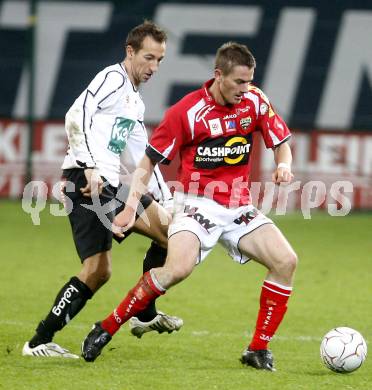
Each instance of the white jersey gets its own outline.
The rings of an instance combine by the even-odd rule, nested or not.
[[[129,165],[123,167],[122,173],[131,173],[142,157],[148,140],[146,130],[143,124],[145,107],[141,97],[139,93],[132,84],[122,64],[117,64],[107,67],[97,74],[87,87],[75,101],[66,114],[65,126],[69,143],[69,148],[61,169],[92,167],[97,168],[101,176],[105,177],[112,186],[118,187],[122,152],[127,149],[123,163]],[[165,184],[159,170],[158,175],[162,184],[157,185],[155,178],[151,180],[155,198],[160,200],[164,197],[159,196],[159,189]]]

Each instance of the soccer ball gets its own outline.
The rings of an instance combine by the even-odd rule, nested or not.
[[[362,365],[366,358],[367,354],[367,345],[362,335],[357,331],[348,327],[339,327],[331,330],[323,337],[320,348],[320,356],[326,367],[338,373],[347,373],[355,371]]]

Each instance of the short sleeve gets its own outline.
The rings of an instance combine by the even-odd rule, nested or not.
[[[177,108],[177,106],[172,106],[166,113],[162,121],[152,134],[149,144],[146,150],[146,153],[151,160],[157,163],[169,164],[176,155],[178,151],[185,141],[185,131],[181,112]]]
[[[126,80],[125,79],[124,75],[117,71],[111,71],[106,73],[101,72],[95,77],[89,85],[87,89],[88,93],[92,96],[95,103],[98,108],[101,109],[108,107],[116,102],[118,98],[117,91],[124,86]]]
[[[263,92],[259,88],[254,87],[254,91],[259,99],[258,113],[257,114],[258,119],[257,126],[261,133],[263,137],[265,144],[267,148],[273,148],[288,140],[291,136],[290,131],[285,122],[275,110],[269,100]]]

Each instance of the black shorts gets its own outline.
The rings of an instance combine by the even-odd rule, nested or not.
[[[79,168],[63,170],[63,174],[62,181],[65,182],[63,189],[64,196],[71,200],[71,209],[68,209],[70,222],[74,241],[77,252],[82,262],[87,258],[96,254],[110,250],[112,246],[112,242],[113,234],[111,228],[111,224],[115,215],[123,209],[126,204],[115,199],[118,189],[110,185],[103,176],[104,185],[102,193],[99,197],[101,207],[98,208],[98,212],[94,209],[88,209],[94,207],[93,200],[89,197],[84,197],[81,193],[79,189],[86,186],[86,180],[84,170]],[[140,214],[151,204],[152,200],[149,196],[143,195],[140,201],[142,205]],[[74,183],[74,190],[65,181]],[[108,210],[103,211],[101,206],[110,206]]]

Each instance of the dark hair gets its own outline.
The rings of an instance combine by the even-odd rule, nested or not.
[[[233,67],[239,65],[247,66],[249,68],[256,68],[256,63],[255,58],[246,45],[235,43],[237,42],[227,42],[221,46],[218,50],[216,54],[215,63],[215,69],[220,69],[224,75],[229,74]]]
[[[133,28],[128,34],[126,41],[126,46],[130,45],[137,53],[142,47],[143,40],[148,36],[151,36],[156,42],[161,43],[166,42],[167,38],[166,32],[154,23],[146,19],[143,23]]]

